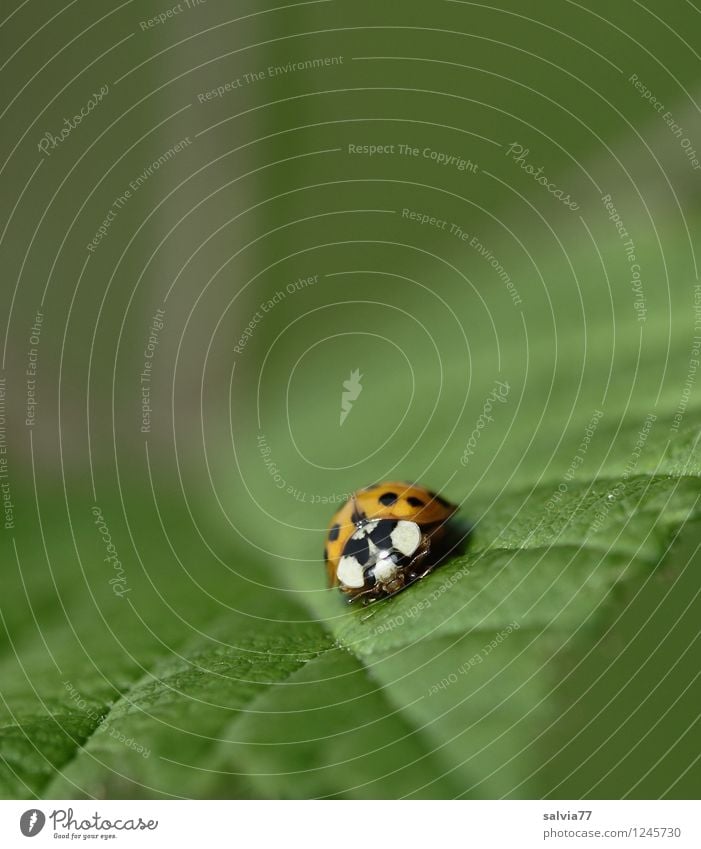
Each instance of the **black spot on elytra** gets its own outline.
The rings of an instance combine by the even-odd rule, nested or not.
[[[406,499],[411,507],[424,507],[424,501],[416,496],[411,496]]]
[[[328,548],[324,547],[324,561],[327,562],[328,560],[328,554],[327,549]]]
[[[363,536],[359,539],[350,538],[346,544],[343,551],[343,556],[348,556],[353,557],[362,565],[368,564],[369,556],[369,548],[368,541],[366,536]]]
[[[338,538],[340,530],[340,524],[334,524],[330,529],[328,535],[328,539],[331,541],[336,541]]]
[[[389,519],[383,519],[378,522],[376,527],[369,535],[373,543],[381,550],[392,549],[391,535],[397,525],[396,521]]]
[[[428,492],[432,500],[435,501],[440,505],[446,509],[451,510],[453,509],[453,505],[446,500],[440,496],[432,492]]]
[[[382,505],[387,506],[391,506],[395,504],[398,498],[397,494],[393,492],[386,492],[379,496],[379,501]]]
[[[366,518],[364,514],[354,505],[354,507],[351,516],[351,521],[353,524],[357,524],[361,522]]]

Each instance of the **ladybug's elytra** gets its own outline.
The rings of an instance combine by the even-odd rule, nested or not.
[[[324,553],[330,586],[339,586],[350,602],[362,597],[364,603],[392,595],[429,573],[437,564],[445,550],[448,533],[448,523],[458,508],[422,486],[399,482],[385,482],[358,490],[332,517]]]

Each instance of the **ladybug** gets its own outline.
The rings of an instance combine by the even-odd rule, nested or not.
[[[431,572],[448,548],[449,522],[458,508],[424,487],[402,482],[387,482],[369,486],[357,491],[332,517],[324,553],[330,586],[338,586],[350,602],[362,597],[364,604],[392,595]]]

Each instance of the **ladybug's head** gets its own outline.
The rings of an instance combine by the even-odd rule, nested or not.
[[[377,584],[390,584],[400,570],[409,565],[421,545],[423,536],[421,529],[416,523],[404,520],[383,519],[369,520],[365,519],[359,522],[357,528],[344,547],[337,569],[337,576],[342,589],[357,591],[372,589]]]

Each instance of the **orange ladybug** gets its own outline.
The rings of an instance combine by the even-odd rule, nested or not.
[[[446,550],[449,533],[449,521],[458,508],[424,487],[402,482],[387,482],[369,486],[357,491],[334,515],[330,523],[324,554],[330,586],[339,586],[350,602],[362,597],[365,604],[394,594],[432,571]]]

